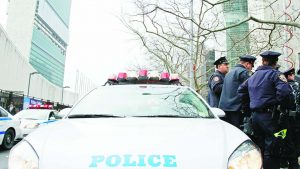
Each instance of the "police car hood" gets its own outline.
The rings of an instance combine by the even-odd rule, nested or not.
[[[120,168],[135,168],[138,166],[144,168],[168,168],[172,167],[184,169],[203,168],[215,169],[226,168],[228,159],[231,153],[242,143],[249,138],[236,128],[218,119],[165,118],[96,118],[94,119],[66,119],[37,130],[25,138],[34,148],[40,159],[39,164],[41,169],[66,168],[70,169],[97,168],[109,168],[113,167]]]

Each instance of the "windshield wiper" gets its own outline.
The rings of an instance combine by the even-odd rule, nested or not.
[[[189,116],[175,115],[142,115],[140,116],[132,116],[135,117],[143,117],[156,118],[160,117],[171,118],[203,118],[200,116]]]
[[[119,116],[107,114],[74,114],[76,115],[71,115],[66,118],[122,118],[125,116]]]

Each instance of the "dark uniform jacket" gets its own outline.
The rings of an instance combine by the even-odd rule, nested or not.
[[[291,109],[295,111],[297,111],[295,110],[299,111],[299,104],[300,106],[299,102],[300,102],[299,98],[300,100],[299,95],[300,97],[299,93],[300,95],[299,91],[300,93],[299,89],[299,85],[298,82],[291,80],[288,81],[288,82],[291,87],[293,91],[292,91],[295,102],[293,105],[294,105]]]
[[[208,102],[211,107],[218,107],[219,103],[220,96],[222,91],[224,76],[225,78],[225,74],[223,74],[217,70],[210,76],[208,83],[209,88],[208,97]]]
[[[293,91],[294,103],[292,107],[291,106],[291,110],[296,111],[295,122],[294,120],[290,121],[294,127],[298,128],[298,133],[296,134],[300,134],[300,129],[299,131],[300,125],[300,96],[299,83],[295,81],[288,81],[289,85],[292,87]],[[300,135],[297,137],[300,138]],[[298,150],[299,151],[300,153],[300,150]]]
[[[238,92],[239,96],[241,97],[244,108],[250,107],[251,110],[256,110],[260,109],[269,108],[276,105],[288,106],[290,101],[291,95],[292,90],[287,81],[285,77],[280,71],[276,70],[269,66],[260,66],[254,74],[239,87]],[[248,104],[250,100],[250,105]]]
[[[222,91],[220,99],[219,108],[225,111],[240,111],[241,109],[241,100],[239,96],[238,95],[237,91],[240,85],[250,77],[249,74],[248,70],[242,65],[241,64],[237,64],[232,70],[227,73],[224,79],[224,82]]]

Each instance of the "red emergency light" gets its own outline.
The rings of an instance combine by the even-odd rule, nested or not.
[[[127,77],[127,73],[123,72],[121,72],[118,74],[117,81],[123,82],[126,81]]]
[[[161,72],[160,80],[163,82],[168,82],[170,79],[170,74],[167,72],[163,72],[162,74]]]
[[[147,76],[148,74],[148,70],[140,70],[139,72],[139,76]]]
[[[45,104],[47,105],[29,105],[29,109],[53,109],[53,105],[49,105]]]
[[[104,85],[108,84],[111,85],[133,84],[162,84],[166,85],[171,84],[175,85],[182,84],[179,82],[179,78],[178,74],[171,74],[167,72],[162,72],[159,77],[159,75],[157,72],[155,73],[151,71],[152,72],[147,72],[149,71],[145,69],[138,71],[138,76],[136,73],[132,74],[129,73],[129,77],[126,72],[120,72],[117,77],[115,76],[110,76],[108,80]]]
[[[139,74],[138,80],[141,81],[147,81],[148,79],[148,70],[141,70],[140,69]]]

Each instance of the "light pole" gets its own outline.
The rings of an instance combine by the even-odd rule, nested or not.
[[[27,92],[27,97],[29,97],[30,85],[31,80],[31,76],[35,74],[39,74],[39,72],[31,72],[29,75],[28,89]]]
[[[64,86],[63,88],[62,86],[62,91],[61,100],[61,104],[63,104],[63,100],[64,90],[66,88],[71,88],[68,86]]]

